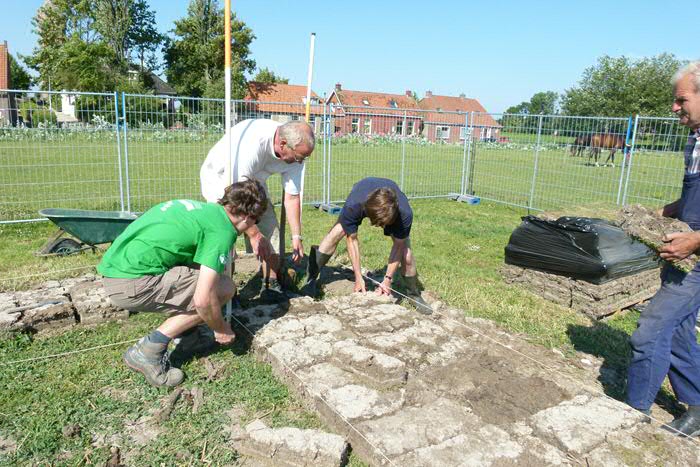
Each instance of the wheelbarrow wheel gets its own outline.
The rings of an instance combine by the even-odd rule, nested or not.
[[[69,238],[64,238],[59,240],[53,245],[49,249],[48,254],[54,254],[60,256],[65,256],[73,254],[82,251],[82,247],[81,244],[74,240]]]

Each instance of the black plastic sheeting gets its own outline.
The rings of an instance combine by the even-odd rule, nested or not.
[[[560,274],[598,284],[646,270],[659,267],[659,260],[654,250],[626,234],[623,230],[607,221],[601,219],[577,217],[561,217],[555,221],[544,220],[533,216],[522,217],[523,223],[514,230],[505,249],[505,263]]]

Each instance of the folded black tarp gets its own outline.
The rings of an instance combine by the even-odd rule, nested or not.
[[[505,263],[552,272],[598,284],[646,270],[655,268],[659,266],[657,255],[653,250],[626,234],[623,230],[607,221],[601,219],[577,217],[561,217],[555,221],[544,220],[533,216],[522,217],[523,223],[514,230],[505,249]]]

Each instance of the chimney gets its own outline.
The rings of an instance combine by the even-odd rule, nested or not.
[[[412,97],[413,95],[412,91],[409,89],[405,91],[405,95],[409,97]]]
[[[429,90],[425,92],[425,97],[428,98],[432,97],[432,92]]]
[[[6,89],[10,87],[10,68],[7,42],[5,41],[0,44],[0,88]]]
[[[341,83],[336,83],[335,86],[335,91],[339,91],[343,90],[341,88]]]
[[[462,99],[465,99],[466,97],[464,93],[462,93],[458,96]]]

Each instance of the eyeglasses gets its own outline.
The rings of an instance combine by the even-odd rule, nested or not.
[[[295,162],[302,164],[308,156],[303,156],[297,153],[291,146],[287,146],[291,152],[294,158]]]

